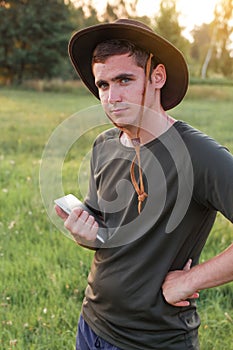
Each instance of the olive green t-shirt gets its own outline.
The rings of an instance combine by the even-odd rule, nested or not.
[[[233,221],[233,157],[226,149],[207,136],[183,122],[178,121],[157,139],[141,147],[141,165],[147,198],[143,203],[143,209],[140,216],[137,211],[137,196],[130,180],[130,166],[135,155],[135,149],[120,144],[120,130],[113,128],[100,135],[94,144],[91,163],[91,174],[89,191],[85,203],[101,216],[108,229],[109,238],[106,244],[96,250],[88,280],[82,311],[84,319],[97,334],[123,350],[144,350],[155,349],[172,350],[193,349],[188,344],[187,335],[198,329],[200,322],[193,299],[189,307],[174,307],[166,303],[162,295],[161,286],[168,271],[183,268],[189,258],[193,259],[193,265],[197,264],[202,250],[213,224],[218,210],[231,221]]]

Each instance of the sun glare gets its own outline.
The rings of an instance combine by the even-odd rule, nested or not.
[[[200,25],[203,23],[208,23],[213,20],[214,14],[214,10],[215,6],[219,0],[197,0],[193,1],[181,0],[176,1],[177,10],[180,14],[179,20],[181,25],[185,28],[185,32],[188,37],[188,33],[193,29],[195,25]],[[160,4],[161,0],[154,0],[153,2],[150,0],[138,0],[138,4],[137,9],[139,15],[155,16],[159,9]]]
[[[190,36],[190,32],[194,27],[195,25],[199,26],[203,23],[209,23],[213,19],[215,6],[220,0],[197,0],[193,1],[181,0],[176,0],[177,10],[180,14],[179,19],[180,23],[184,28],[184,35],[188,37]],[[141,16],[146,15],[150,17],[155,17],[158,12],[161,0],[138,0],[137,9],[138,15]],[[92,2],[101,13],[107,5],[107,0],[92,0]],[[114,4],[114,0],[108,0],[111,5]],[[125,0],[126,3],[131,1],[129,0]]]

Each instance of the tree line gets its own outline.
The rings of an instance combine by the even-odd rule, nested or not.
[[[204,78],[210,74],[217,74],[227,77],[233,77],[233,52],[230,39],[233,31],[232,25],[233,15],[233,0],[220,0],[215,9],[214,20],[210,23],[204,23],[200,26],[195,27],[192,32],[193,43],[186,39],[182,33],[183,29],[179,22],[179,13],[177,12],[175,0],[161,0],[158,13],[153,17],[139,16],[136,11],[137,0],[117,0],[114,5],[107,3],[104,13],[99,14],[90,0],[0,0],[0,83],[21,83],[28,79],[51,79],[57,77],[64,79],[72,79],[76,76],[68,58],[67,47],[70,36],[75,31],[84,27],[104,22],[109,22],[121,17],[126,17],[140,20],[149,25],[158,33],[170,41],[183,52],[188,62],[192,76],[200,76]]]

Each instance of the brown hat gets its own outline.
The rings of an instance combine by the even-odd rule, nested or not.
[[[159,62],[165,65],[167,76],[166,83],[162,89],[161,102],[164,109],[168,110],[179,104],[185,95],[188,85],[188,71],[186,62],[181,52],[167,40],[156,34],[147,26],[141,22],[129,19],[120,19],[110,23],[100,24],[85,28],[75,33],[72,37],[69,43],[69,54],[75,69],[84,83],[93,94],[99,99],[98,89],[95,84],[94,77],[92,71],[92,55],[96,46],[103,41],[110,39],[124,39],[132,42],[137,46],[149,53],[153,54]]]

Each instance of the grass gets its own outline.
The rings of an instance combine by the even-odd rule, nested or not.
[[[1,128],[0,149],[0,262],[1,283],[0,288],[0,348],[4,350],[16,349],[21,350],[75,350],[75,338],[77,323],[91,260],[93,253],[76,245],[69,239],[62,235],[48,217],[42,202],[39,187],[39,171],[43,149],[53,131],[62,121],[79,110],[97,103],[95,99],[84,93],[80,97],[74,93],[26,91],[1,88],[0,93],[0,124]],[[170,113],[174,116],[188,122],[212,136],[233,151],[233,128],[232,117],[233,103],[232,99],[233,87],[199,86],[192,85],[184,102]],[[233,318],[233,292],[232,283],[224,286],[201,292],[199,303],[202,325],[200,329],[201,350],[233,350],[232,340]],[[94,136],[99,131],[95,129],[82,137],[67,156],[64,166],[64,172],[66,191],[73,190],[76,185],[76,169],[89,149]],[[231,243],[233,230],[231,224],[219,215],[203,253],[201,259],[205,260],[227,247]]]

